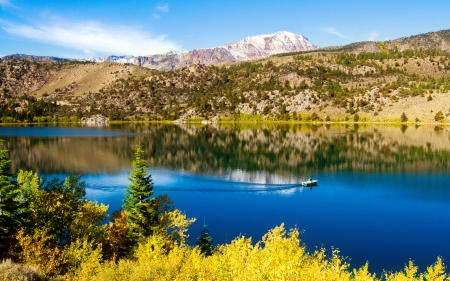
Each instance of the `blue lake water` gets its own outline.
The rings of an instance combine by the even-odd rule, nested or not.
[[[21,126],[19,127],[2,127],[0,131],[1,137],[64,137],[71,137],[76,136],[76,137],[99,136],[110,136],[127,135],[130,133],[114,131],[109,128],[103,127],[104,128],[80,127],[65,127],[43,126],[27,126],[23,127]]]
[[[335,247],[340,249],[342,255],[350,257],[351,266],[362,266],[368,259],[371,270],[379,272],[383,269],[401,269],[410,258],[423,267],[433,263],[437,256],[448,257],[450,252],[450,243],[448,237],[450,233],[450,189],[441,190],[432,186],[447,184],[450,180],[450,175],[443,174],[427,175],[405,174],[378,174],[368,175],[356,173],[320,173],[313,176],[320,179],[320,185],[311,189],[291,184],[256,184],[249,182],[238,182],[219,178],[160,170],[151,170],[155,186],[155,194],[168,194],[174,200],[176,207],[199,220],[190,229],[191,238],[189,242],[194,243],[204,220],[208,225],[208,229],[216,243],[225,243],[240,235],[251,236],[255,242],[269,229],[282,223],[288,228],[296,227],[304,231],[301,236],[303,242],[312,251],[317,247]],[[86,176],[89,199],[109,203],[112,210],[120,208],[128,173],[112,176]],[[408,188],[398,189],[399,184]]]
[[[57,128],[35,128],[15,134],[11,133],[11,128],[0,128],[0,137],[11,152],[12,166],[16,170],[21,166],[39,169],[41,175],[63,177],[69,173],[82,173],[87,185],[87,198],[108,204],[111,212],[120,209],[135,144],[140,141],[149,155],[150,169],[154,183],[155,195],[168,194],[176,207],[198,221],[191,226],[189,242],[194,244],[205,220],[215,243],[225,243],[240,235],[250,236],[256,242],[270,229],[282,223],[288,228],[296,227],[302,231],[301,240],[311,252],[317,247],[339,248],[343,256],[349,256],[351,266],[359,267],[369,260],[369,270],[379,273],[383,270],[399,270],[411,259],[423,270],[440,256],[446,260],[450,259],[450,161],[448,143],[449,133],[445,128],[441,130],[422,128],[415,129],[367,128],[356,131],[352,128],[241,128],[223,129],[152,126],[92,129],[86,128],[65,128],[61,131]],[[319,179],[319,186],[310,189],[299,186],[299,182],[310,177]],[[51,163],[51,168],[43,168],[44,163]]]

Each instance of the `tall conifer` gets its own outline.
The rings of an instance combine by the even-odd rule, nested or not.
[[[209,233],[206,229],[206,223],[204,223],[203,228],[203,229],[201,232],[200,236],[197,237],[197,241],[196,245],[199,246],[200,250],[201,253],[208,256],[212,255],[213,247],[213,239],[209,234]]]
[[[12,182],[13,176],[9,172],[10,161],[7,157],[8,150],[0,150],[0,259],[7,257],[5,256],[8,246],[10,245],[19,224],[19,203],[16,199],[18,195],[17,190],[17,185]],[[0,146],[2,143],[0,140]]]
[[[123,208],[126,213],[129,226],[129,239],[136,241],[152,234],[155,226],[159,223],[155,204],[157,199],[151,197],[153,194],[153,183],[150,174],[145,170],[148,168],[148,164],[144,157],[144,152],[142,146],[138,144],[135,150],[135,158],[132,162],[132,169],[128,178],[129,181],[131,182],[126,190]]]

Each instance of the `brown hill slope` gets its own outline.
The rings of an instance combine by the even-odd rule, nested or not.
[[[443,120],[448,117],[450,101],[448,93],[450,88],[450,55],[432,50],[407,50],[403,52],[386,49],[382,52],[374,53],[362,52],[358,54],[352,53],[327,52],[277,57],[251,62],[229,64],[223,67],[196,65],[170,71],[156,71],[136,66],[111,63],[96,64],[67,62],[59,63],[35,63],[13,60],[0,60],[0,79],[3,95],[0,101],[0,109],[3,117],[11,117],[21,120],[32,120],[36,111],[30,107],[37,101],[20,96],[25,93],[51,104],[58,104],[48,109],[56,116],[89,116],[93,114],[102,114],[114,119],[185,119],[194,117],[236,119],[242,118],[241,113],[248,114],[247,119],[288,120],[292,119],[305,121],[354,119],[357,113],[363,120],[382,121],[398,119],[403,111],[410,120],[435,121],[437,112],[441,111]]]
[[[13,59],[22,60],[26,60],[32,62],[56,62],[69,61],[69,59],[60,58],[51,56],[37,56],[22,54],[12,54],[14,55],[9,55],[2,58],[2,59],[7,60],[15,60]]]
[[[356,53],[367,52],[379,52],[383,50],[397,50],[401,51],[410,50],[416,50],[420,49],[429,50],[433,49],[434,50],[446,52],[450,52],[450,29],[442,30],[441,31],[425,33],[408,37],[399,38],[394,40],[375,42],[371,41],[365,42],[358,42],[343,46],[334,46],[321,48],[316,51],[348,52]]]
[[[20,95],[25,93],[40,97],[45,94],[47,95],[56,94],[71,94],[77,96],[90,92],[96,92],[106,85],[118,79],[126,78],[130,76],[137,76],[148,75],[153,72],[148,69],[132,65],[125,65],[114,63],[85,63],[73,61],[55,62],[52,63],[46,62],[39,63],[22,58],[9,60],[3,59],[0,60],[0,89],[4,92],[12,96]]]
[[[392,41],[387,43],[387,48],[396,48],[401,51],[412,49],[431,49],[443,51],[450,52],[450,29],[435,32],[431,32],[414,36],[401,38]]]
[[[152,71],[148,69],[132,65],[125,65],[114,63],[104,62],[106,63],[81,63],[67,64],[62,67],[50,77],[42,87],[32,93],[37,96],[41,96],[44,94],[55,94],[62,96],[69,94],[75,96],[79,96],[91,92],[97,92],[107,85],[118,79],[126,79],[131,76],[137,77],[150,75]]]

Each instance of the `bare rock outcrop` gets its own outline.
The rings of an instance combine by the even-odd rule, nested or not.
[[[108,117],[98,114],[96,115],[94,115],[88,118],[83,118],[81,122],[83,124],[90,126],[103,126],[107,124],[109,120]]]

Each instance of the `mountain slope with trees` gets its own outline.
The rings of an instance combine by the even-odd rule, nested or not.
[[[199,64],[168,71],[158,71],[127,64],[66,62],[50,63],[39,63],[20,60],[0,60],[0,76],[1,88],[0,107],[2,122],[26,121],[31,122],[54,121],[65,122],[75,121],[97,114],[107,116],[112,120],[187,120],[192,119],[225,120],[338,121],[402,121],[401,116],[403,112],[410,122],[445,122],[450,112],[448,107],[450,83],[450,55],[443,47],[446,43],[448,31],[439,32],[386,42],[356,43],[341,50],[337,49],[320,50],[309,53],[287,53],[260,60],[207,66]],[[402,50],[401,46],[407,46],[413,48]],[[437,36],[442,44],[436,45]],[[408,46],[397,42],[409,42]]]

